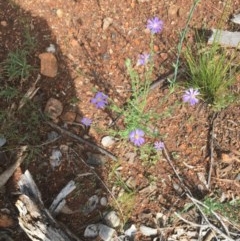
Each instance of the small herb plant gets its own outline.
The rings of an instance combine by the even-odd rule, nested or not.
[[[9,53],[6,60],[3,63],[6,74],[10,80],[18,79],[20,78],[21,80],[26,79],[30,76],[30,74],[33,69],[33,68],[27,61],[28,52],[24,49],[18,49],[14,51]]]
[[[130,98],[126,102],[124,108],[120,108],[113,103],[110,107],[114,112],[123,117],[124,128],[117,131],[117,133],[121,138],[125,139],[129,139],[135,146],[140,147],[146,142],[145,135],[154,136],[157,134],[149,128],[149,124],[153,117],[151,112],[146,111],[147,99],[150,89],[151,77],[153,70],[154,65],[153,61],[154,53],[153,48],[153,44],[154,34],[160,33],[163,28],[163,21],[156,17],[153,18],[148,20],[147,23],[147,28],[151,31],[150,53],[146,53],[140,54],[136,66],[142,66],[146,69],[142,78],[141,78],[138,73],[136,69],[134,68],[130,59],[126,59],[125,63],[128,73],[130,77],[132,90]]]
[[[123,140],[128,140],[137,148],[141,147],[140,150],[140,158],[143,157],[148,156],[155,151],[155,155],[164,148],[164,144],[159,140],[151,144],[147,141],[147,138],[159,138],[159,134],[152,127],[151,123],[154,117],[153,113],[146,109],[147,103],[147,99],[150,89],[151,79],[154,66],[153,59],[154,55],[153,46],[154,35],[161,32],[163,28],[163,21],[157,17],[147,20],[147,27],[151,33],[150,53],[144,53],[140,54],[136,63],[136,69],[129,58],[125,62],[126,69],[131,81],[131,94],[122,108],[118,106],[103,92],[97,92],[90,102],[98,109],[108,108],[120,118],[123,120],[123,126],[108,130],[109,133]],[[89,127],[93,121],[84,116],[82,124]],[[145,69],[144,74],[140,76],[137,70],[137,66],[141,66]]]
[[[26,79],[30,77],[31,73],[34,69],[28,62],[28,59],[32,51],[35,49],[36,45],[36,41],[34,37],[31,34],[31,33],[27,23],[26,25],[26,20],[23,20],[22,23],[24,27],[23,36],[23,46],[19,49],[17,49],[14,51],[9,52],[7,57],[5,61],[2,62],[3,69],[9,80],[13,80],[18,79],[22,80]]]
[[[204,209],[204,211],[208,216],[212,216],[213,212],[219,213],[225,217],[227,217],[230,221],[234,222],[239,225],[240,223],[240,219],[238,215],[238,211],[240,207],[240,200],[229,201],[225,202],[221,202],[217,200],[214,198],[206,197],[204,201],[204,205],[205,204],[207,208]]]

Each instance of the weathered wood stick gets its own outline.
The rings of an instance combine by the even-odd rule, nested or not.
[[[9,179],[13,174],[15,171],[21,164],[25,158],[26,156],[27,155],[23,153],[26,151],[27,147],[28,146],[23,146],[20,148],[20,152],[17,155],[17,159],[14,164],[13,164],[6,170],[0,175],[0,188],[6,184]]]
[[[49,211],[45,208],[41,198],[41,194],[30,174],[27,170],[21,177],[18,183],[20,190],[21,194],[19,198],[15,204],[19,212],[19,224],[24,231],[32,241],[81,241],[64,226],[59,224],[53,217]]]
[[[54,200],[49,209],[49,210],[53,216],[57,215],[61,210],[64,206],[66,202],[65,199],[69,193],[70,194],[76,187],[75,183],[72,179],[60,192]]]

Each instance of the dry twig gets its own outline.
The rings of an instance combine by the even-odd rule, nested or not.
[[[124,217],[123,212],[118,202],[110,190],[107,186],[99,176],[94,170],[94,168],[89,165],[80,157],[79,156],[76,151],[72,149],[74,152],[79,158],[86,167],[89,168],[90,172],[92,172],[102,184],[106,189],[116,204],[118,209],[119,209],[120,212],[122,217],[122,220],[124,220]]]
[[[110,158],[115,161],[117,161],[117,159],[113,154],[106,150],[100,147],[95,144],[80,137],[67,130],[66,130],[51,122],[47,121],[47,124],[51,126],[53,128],[64,134],[65,134],[74,139],[82,143],[87,145],[93,149],[98,151],[103,154],[108,156]]]
[[[20,101],[18,108],[19,111],[25,104],[27,100],[31,100],[35,95],[39,89],[39,88],[40,87],[36,88],[36,84],[37,84],[41,77],[41,76],[39,73],[35,82],[33,84],[28,90]]]
[[[210,222],[205,214],[199,205],[200,205],[203,207],[208,209],[208,207],[204,204],[198,200],[194,198],[191,192],[188,187],[184,184],[184,182],[178,173],[172,162],[169,154],[166,148],[164,146],[163,152],[169,164],[172,168],[175,174],[179,180],[186,193],[187,196],[193,203],[197,208],[201,214],[207,224],[208,227],[212,229],[212,230],[228,240],[229,241],[235,241],[230,237],[229,232],[226,226],[221,219],[216,213],[212,211],[212,213],[221,224],[227,234],[227,235],[222,231]],[[190,223],[195,226],[198,225],[198,227],[201,227],[202,225],[195,224],[186,220],[185,221],[190,224]],[[183,220],[184,220],[182,217],[180,218]]]
[[[210,222],[205,214],[199,205],[200,205],[208,209],[208,207],[204,204],[198,200],[194,198],[187,194],[188,198],[192,201],[199,211],[204,219],[207,223],[209,227],[210,228],[217,233],[228,240],[229,241],[235,241],[230,237],[229,236],[229,232],[226,226],[219,217],[213,210],[212,213],[215,217],[216,217],[223,227],[225,231],[228,235],[227,235],[222,231]]]
[[[215,120],[217,116],[217,112],[216,114],[215,112],[212,118],[211,124],[210,139],[210,164],[208,176],[207,187],[209,190],[211,186],[211,178],[214,162],[213,151],[214,153],[214,134]]]

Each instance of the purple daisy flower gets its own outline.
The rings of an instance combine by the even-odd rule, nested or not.
[[[187,102],[192,106],[193,106],[199,102],[199,99],[195,97],[197,96],[201,93],[196,89],[191,88],[187,90],[186,90],[184,95],[183,96],[183,102]]]
[[[81,121],[81,123],[87,127],[88,127],[92,124],[92,120],[90,118],[84,117],[83,117]]]
[[[142,54],[141,55],[140,53],[139,58],[137,62],[138,67],[139,65],[143,65],[147,64],[150,58],[150,54],[144,53]]]
[[[95,96],[93,96],[95,97],[91,99],[91,103],[95,105],[97,109],[98,108],[99,110],[99,108],[101,109],[105,108],[105,107],[108,103],[108,96],[106,95],[102,92],[97,92]]]
[[[147,27],[151,32],[152,34],[159,33],[162,31],[163,27],[163,21],[158,18],[159,17],[155,17],[153,18],[148,20],[147,23]]]
[[[145,141],[144,136],[145,134],[143,130],[139,129],[134,129],[136,130],[131,131],[129,135],[129,138],[132,143],[137,146],[142,146],[140,145],[144,144]]]
[[[158,151],[159,151],[163,150],[165,146],[163,142],[159,141],[156,141],[154,144],[154,148]]]

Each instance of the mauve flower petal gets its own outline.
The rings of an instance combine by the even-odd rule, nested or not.
[[[195,96],[197,96],[201,93],[196,89],[191,88],[187,90],[186,90],[183,96],[183,102],[187,102],[188,103],[192,106],[193,106],[199,102],[199,99]]]
[[[152,34],[159,33],[162,31],[163,27],[163,21],[158,18],[159,17],[155,17],[153,18],[148,20],[147,23],[147,27],[151,32]]]
[[[143,137],[145,134],[143,130],[139,129],[136,129],[132,131],[129,134],[129,138],[132,143],[137,146],[141,146],[145,141],[145,139]]]

